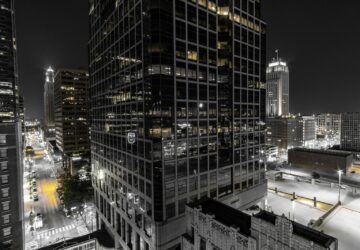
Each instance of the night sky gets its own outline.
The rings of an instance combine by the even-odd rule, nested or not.
[[[300,112],[306,114],[325,112],[360,111],[360,28],[359,1],[352,0],[342,3],[332,0],[263,0],[262,18],[268,23],[267,43],[269,61],[274,55],[274,50],[279,49],[281,57],[289,62],[290,69],[290,108],[292,113]],[[44,69],[49,65],[56,67],[64,67],[87,68],[88,12],[88,0],[16,0],[16,15],[20,81],[24,93],[27,118],[43,118],[43,95]]]

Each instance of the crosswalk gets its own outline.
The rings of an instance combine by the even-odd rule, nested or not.
[[[26,243],[25,244],[25,249],[28,250],[38,249],[39,247],[39,246],[38,242],[34,240],[35,241],[33,241]]]
[[[42,239],[48,237],[50,237],[57,234],[63,233],[70,230],[74,229],[76,227],[75,224],[71,224],[63,227],[54,229],[50,229],[46,231],[40,232],[37,236],[38,241],[40,239]]]
[[[78,227],[77,230],[79,235],[84,235],[89,233],[89,230],[84,226],[82,227]]]

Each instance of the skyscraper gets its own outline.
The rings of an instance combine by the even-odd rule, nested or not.
[[[56,136],[56,145],[62,153],[64,162],[71,172],[71,173],[75,174],[78,168],[88,164],[90,151],[88,109],[88,96],[89,81],[88,72],[84,70],[70,69],[58,69],[55,74],[54,93],[55,118]]]
[[[55,139],[55,120],[54,99],[54,70],[50,67],[48,68],[47,68],[45,73],[44,94],[44,120],[45,138],[48,139]]]
[[[90,34],[89,48],[91,87],[90,91],[92,121],[91,142],[92,153],[93,183],[100,226],[108,228],[114,236],[116,245],[128,249],[175,249],[179,247],[181,236],[185,231],[185,204],[205,196],[213,197],[238,208],[246,207],[266,195],[266,182],[264,176],[264,165],[260,158],[260,148],[264,143],[265,93],[265,24],[260,18],[260,1],[247,0],[241,1],[195,1],[169,0],[103,1],[90,1]]]
[[[9,0],[0,0],[0,192],[0,210],[1,214],[0,225],[0,249],[23,249],[23,197],[22,192],[23,188],[22,181],[22,150],[21,123],[19,117],[19,95],[17,67],[14,8],[13,1]]]
[[[289,110],[289,69],[286,63],[277,56],[277,58],[272,60],[269,64],[266,70],[266,92],[267,90],[266,99],[266,113],[268,117],[273,117],[285,115],[289,115],[290,111]]]

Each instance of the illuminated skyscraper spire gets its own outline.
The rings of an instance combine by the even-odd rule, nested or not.
[[[275,50],[276,56],[269,64],[266,71],[266,87],[267,92],[266,95],[266,113],[268,117],[285,116],[290,113],[289,108],[289,70],[286,62],[282,60],[279,56],[279,49]]]

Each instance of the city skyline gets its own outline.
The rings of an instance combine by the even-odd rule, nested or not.
[[[287,60],[291,73],[290,82],[291,112],[309,114],[327,112],[333,112],[356,111],[360,103],[356,98],[355,93],[360,91],[360,85],[356,83],[357,73],[355,64],[360,55],[360,49],[356,49],[360,41],[360,36],[358,32],[353,32],[351,24],[360,21],[355,8],[351,5],[337,5],[330,1],[299,1],[272,0],[264,1],[262,5],[264,19],[268,24],[267,63],[275,56],[274,51],[279,48],[282,59]],[[43,118],[43,110],[41,96],[43,90],[41,73],[49,66],[58,67],[87,68],[88,5],[87,0],[76,1],[66,0],[60,2],[43,0],[32,3],[28,1],[17,1],[15,6],[17,13],[17,29],[18,37],[20,83],[25,96],[25,103],[28,107],[27,118]],[[345,14],[333,25],[326,25],[326,23],[333,23],[332,18],[338,11]],[[335,35],[339,28],[346,39],[342,40]],[[300,17],[307,11],[314,15],[307,15],[307,20]],[[324,10],[328,11],[320,18],[316,13]],[[61,13],[66,11],[67,15],[66,19],[61,18]],[[343,86],[353,91],[341,91]],[[327,74],[327,69],[335,74]],[[285,8],[287,11],[286,15],[282,13]],[[70,53],[63,53],[66,48]],[[34,26],[42,28],[33,30]],[[331,48],[342,48],[338,51]],[[309,6],[306,10],[304,6]],[[67,7],[71,4],[71,8]]]
[[[272,0],[77,0],[39,1],[0,0],[0,250],[62,250],[79,249],[100,250],[251,250],[283,248],[309,250],[355,250],[360,244],[360,122],[358,75],[359,33],[352,25],[359,21],[356,4],[340,5],[330,0],[304,1]]]

